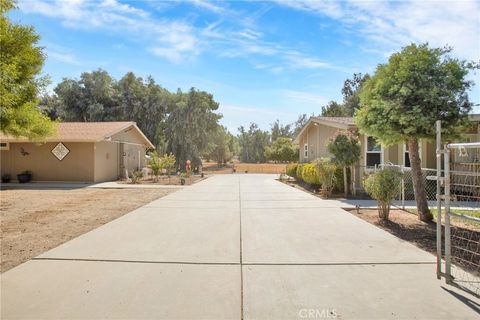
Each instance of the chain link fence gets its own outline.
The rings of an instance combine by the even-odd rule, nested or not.
[[[480,143],[460,143],[447,145],[445,149],[444,187],[445,219],[445,230],[444,234],[445,240],[445,276],[448,283],[462,288],[480,297]]]
[[[399,188],[399,192],[393,200],[392,205],[410,212],[416,213],[416,206],[414,189],[413,184],[413,176],[411,168],[392,164],[383,164],[378,168],[383,169],[383,168],[396,170],[402,173],[401,188]],[[436,176],[436,169],[426,168],[421,169],[423,179],[425,183],[425,191],[429,207],[436,207],[436,181],[430,177]]]
[[[446,159],[440,166],[439,171],[440,179],[439,195],[443,203],[440,207],[441,214],[439,218],[441,222],[440,232],[442,240],[440,244],[440,263],[444,262],[445,271],[438,272],[447,279],[447,283],[457,286],[480,297],[480,143],[470,143],[468,144],[452,144],[447,146],[443,154]],[[400,171],[402,176],[400,192],[395,198],[392,204],[397,207],[413,213],[417,213],[411,168],[390,164],[386,164],[379,167]],[[421,168],[428,204],[434,216],[438,218],[437,197],[437,169]]]

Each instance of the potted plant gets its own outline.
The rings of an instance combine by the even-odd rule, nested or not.
[[[186,183],[186,179],[188,176],[187,172],[182,172],[180,175],[180,181],[181,185],[185,185]]]
[[[1,177],[1,179],[2,183],[6,183],[10,182],[11,178],[9,174],[3,174]]]
[[[25,171],[17,175],[17,178],[19,183],[26,183],[32,180],[32,176],[31,172],[27,171]]]

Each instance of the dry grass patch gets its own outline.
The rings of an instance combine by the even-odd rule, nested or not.
[[[246,163],[237,163],[236,162],[235,167],[237,173],[243,173],[248,170],[248,173],[274,173],[276,174],[285,173],[286,169],[286,164],[282,164],[264,163],[257,164],[253,163],[254,164]]]
[[[15,190],[0,190],[1,244],[1,272],[4,272],[48,250],[119,217],[143,205],[177,190],[178,189],[104,189],[83,188],[77,189]]]

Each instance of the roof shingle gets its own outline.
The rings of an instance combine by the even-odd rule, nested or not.
[[[129,121],[124,121],[122,122],[62,122],[57,125],[57,131],[56,135],[40,140],[43,141],[70,141],[93,142],[102,140],[109,136],[133,125],[136,123]],[[21,137],[8,136],[0,132],[0,140],[5,141],[24,141],[29,139]]]

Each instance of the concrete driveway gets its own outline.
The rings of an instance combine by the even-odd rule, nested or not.
[[[276,181],[274,175],[240,175],[218,175],[164,197],[58,247],[3,274],[1,281],[1,305],[2,319],[25,318],[90,318],[211,319],[314,319],[329,318],[352,319],[473,319],[479,316],[474,310],[480,306],[480,300],[445,285],[435,278],[435,257],[359,219],[337,207],[335,203],[322,200]]]

